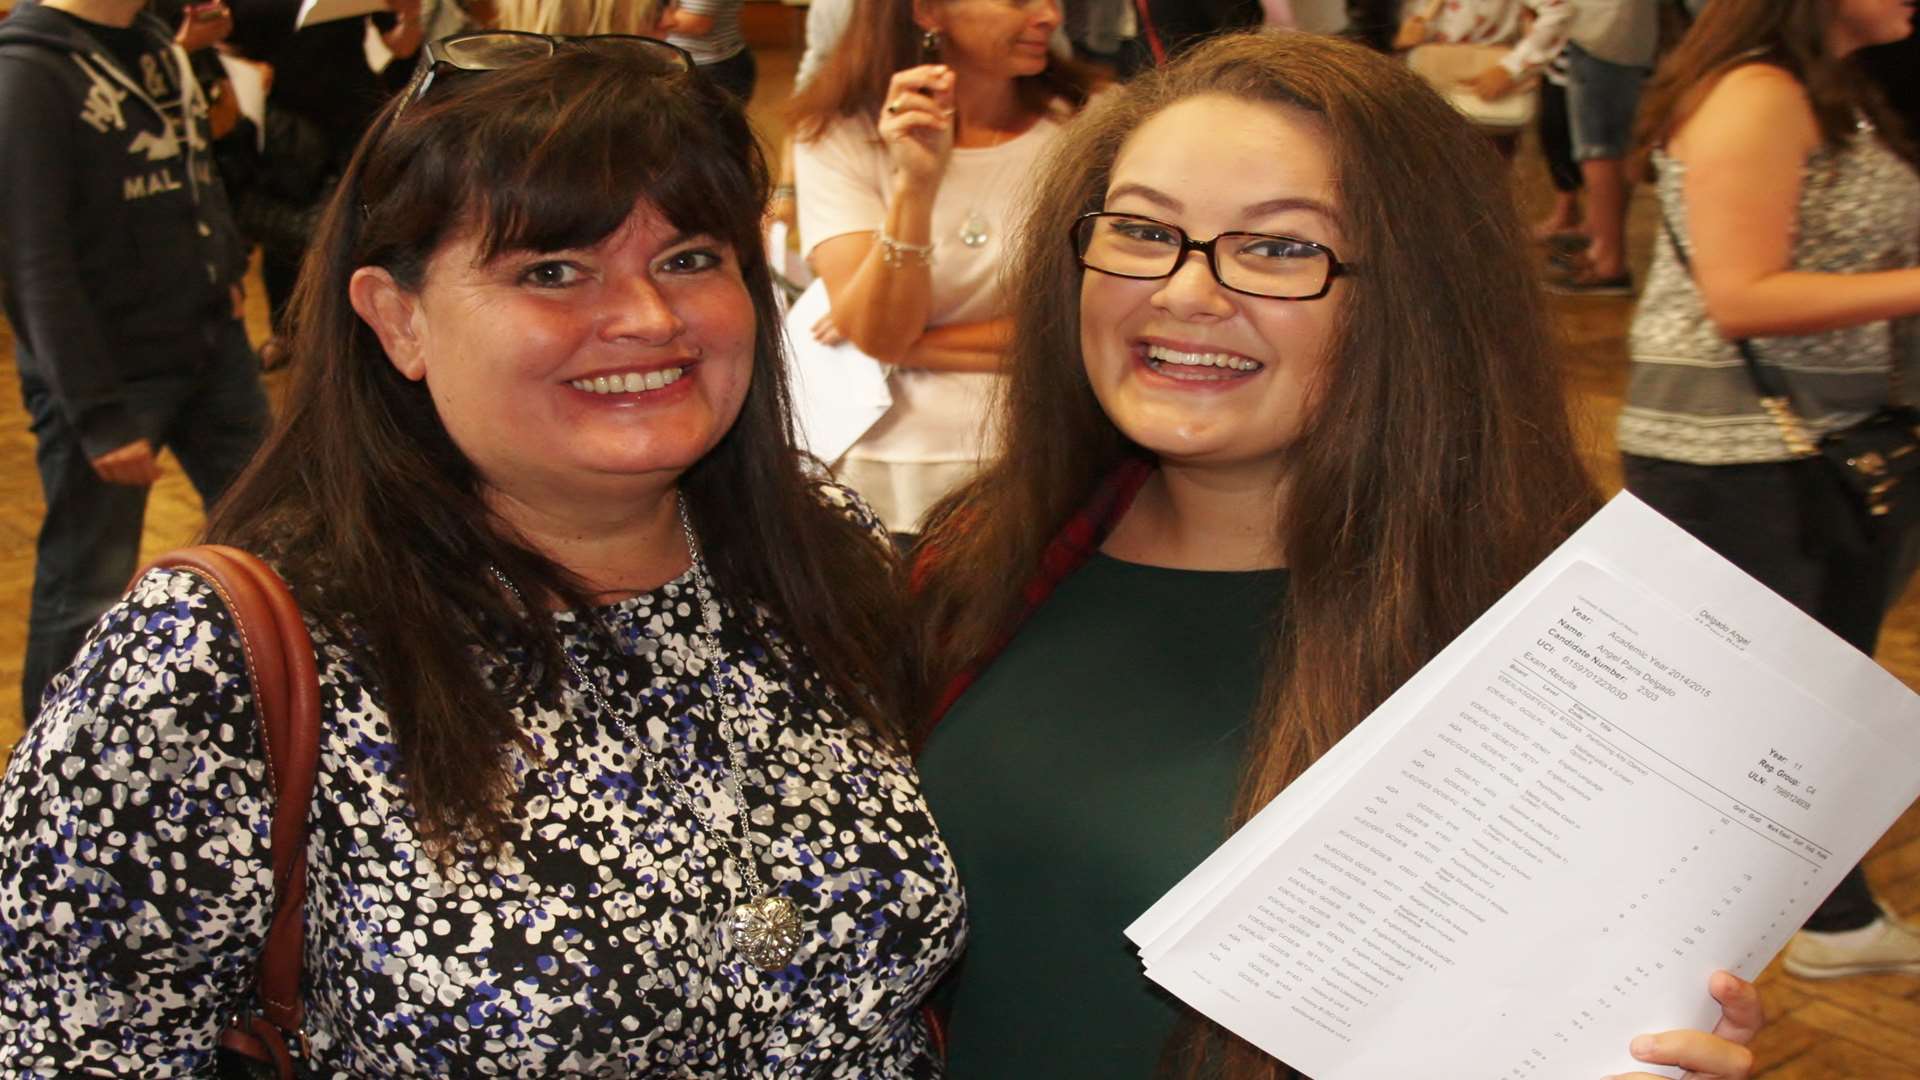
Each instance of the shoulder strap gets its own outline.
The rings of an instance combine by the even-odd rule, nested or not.
[[[1810,456],[1816,453],[1816,448],[1792,406],[1789,391],[1773,372],[1759,362],[1753,343],[1747,337],[1732,341],[1743,361],[1763,409],[1774,422],[1789,450],[1797,455]],[[1680,237],[1663,205],[1660,219],[1668,240],[1682,269],[1693,277],[1692,265]],[[1699,280],[1694,277],[1696,292]]]
[[[223,1046],[275,1067],[283,1078],[293,1076],[285,1039],[298,1038],[304,1009],[299,987],[303,966],[308,814],[315,788],[319,739],[318,683],[312,643],[295,598],[283,580],[256,556],[230,546],[200,545],[164,553],[147,567],[186,570],[208,581],[234,618],[254,695],[271,780],[276,796],[271,832],[275,908],[258,966],[255,1008],[244,1011],[221,1037]]]
[[[1148,0],[1134,0],[1135,13],[1140,37],[1146,44],[1155,66],[1164,66],[1167,59],[1166,49],[1153,22]]]
[[[1039,561],[1023,588],[1022,607],[984,654],[971,660],[948,681],[930,712],[926,728],[929,734],[945,716],[947,711],[1057,587],[1088,561],[1128,510],[1139,490],[1158,468],[1157,464],[1140,457],[1129,457],[1099,482],[1090,498],[1043,550]],[[923,545],[915,556],[909,585],[915,593],[941,557],[939,550]]]

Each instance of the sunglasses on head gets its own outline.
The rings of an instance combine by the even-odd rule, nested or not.
[[[472,72],[499,70],[551,57],[563,49],[581,49],[630,59],[645,66],[649,73],[665,75],[695,71],[694,60],[685,50],[659,39],[637,35],[615,34],[583,36],[568,36],[504,30],[482,30],[448,36],[428,43],[422,51],[420,67],[404,92],[395,116],[424,98],[442,69]]]

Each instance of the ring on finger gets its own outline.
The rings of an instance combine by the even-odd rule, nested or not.
[[[901,112],[903,107],[898,101],[889,103],[886,107],[886,112],[890,115],[896,115]]]

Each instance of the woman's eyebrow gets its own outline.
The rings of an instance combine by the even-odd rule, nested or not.
[[[1301,210],[1315,213],[1331,221],[1336,220],[1333,209],[1323,201],[1309,197],[1284,197],[1264,201],[1252,205],[1243,210],[1243,216],[1249,218],[1261,217],[1281,212]]]
[[[1305,196],[1287,196],[1262,201],[1248,206],[1241,211],[1240,217],[1251,219],[1288,211],[1306,211],[1318,214],[1330,222],[1338,220],[1332,208],[1323,201]],[[1116,186],[1107,193],[1107,201],[1111,202],[1128,195],[1135,196],[1171,212],[1182,212],[1186,206],[1179,199],[1146,185],[1135,182],[1127,182]]]
[[[1184,209],[1184,204],[1172,196],[1140,183],[1128,182],[1117,185],[1108,192],[1106,197],[1109,202],[1128,195],[1136,196],[1169,211],[1178,212]]]

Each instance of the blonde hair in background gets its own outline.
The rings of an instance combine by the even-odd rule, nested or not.
[[[498,0],[498,28],[562,35],[619,34],[650,34],[658,19],[661,5],[659,0]]]

